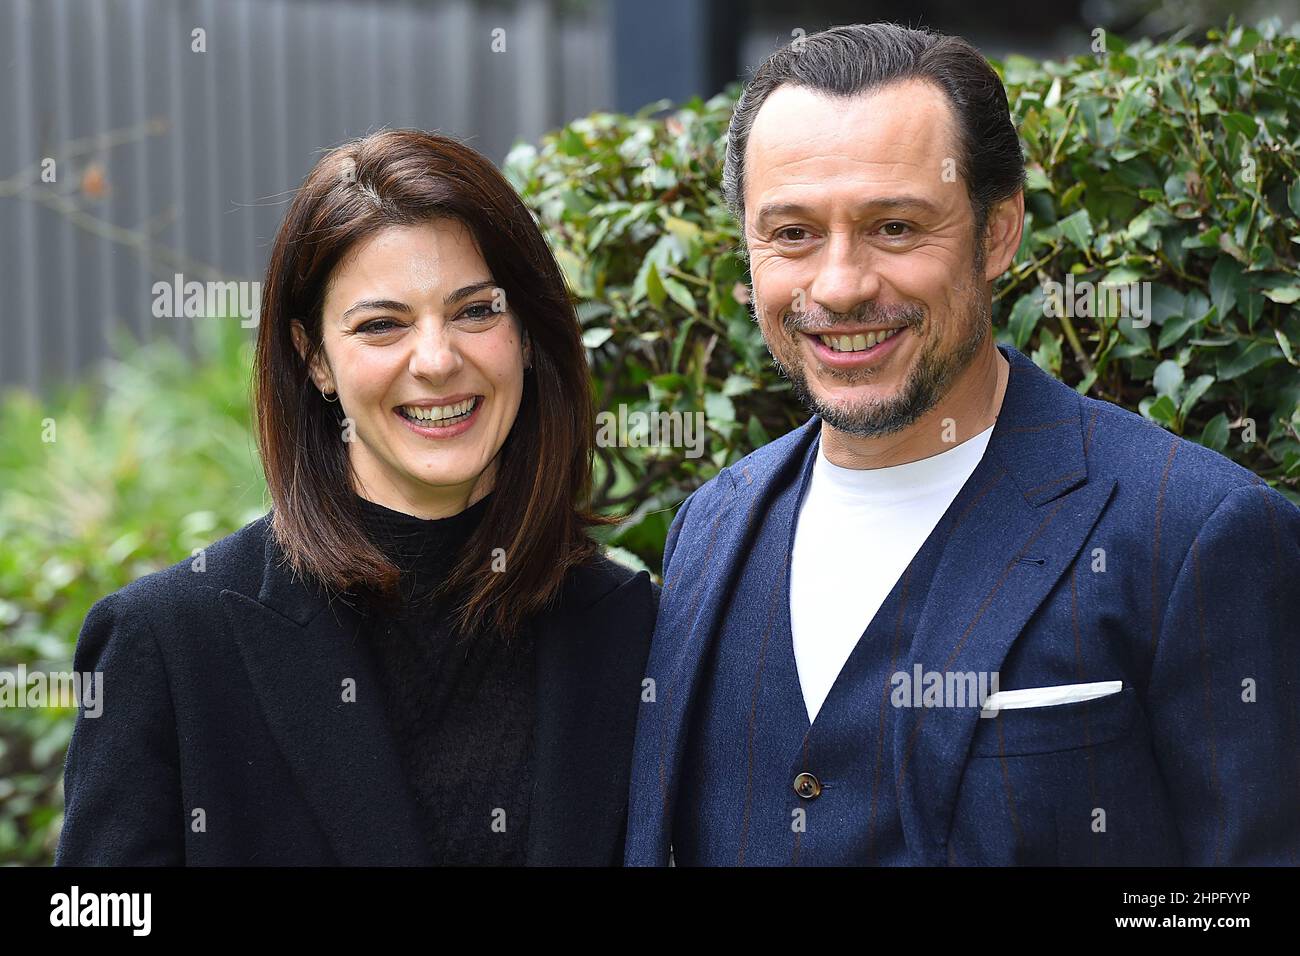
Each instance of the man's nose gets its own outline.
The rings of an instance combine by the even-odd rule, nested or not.
[[[455,338],[447,324],[440,319],[432,319],[419,325],[410,358],[409,369],[413,376],[434,380],[445,380],[454,375],[464,363],[456,343]]]
[[[836,232],[832,236],[821,257],[813,284],[809,291],[809,298],[828,312],[840,315],[848,314],[864,302],[875,300],[879,295],[881,283],[876,269],[875,252],[865,243],[859,242],[849,232]]]

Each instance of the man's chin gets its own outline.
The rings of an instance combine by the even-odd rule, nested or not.
[[[837,417],[873,417],[898,403],[901,389],[897,387],[883,387],[878,385],[860,386],[843,386],[827,388],[823,383],[812,384],[808,394],[811,401],[805,401],[826,418],[833,414]]]

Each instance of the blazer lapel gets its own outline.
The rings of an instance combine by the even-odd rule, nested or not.
[[[380,685],[361,646],[360,615],[339,600],[330,604],[281,567],[268,530],[262,587],[257,599],[229,589],[220,594],[263,715],[341,865],[427,865],[432,863],[423,839],[415,802],[387,726]],[[354,681],[355,700],[345,699],[345,681]]]
[[[1026,623],[1075,558],[1113,492],[1115,479],[1088,479],[1085,455],[1086,428],[1077,394],[1051,379],[1016,349],[1003,349],[1013,372],[986,453],[951,508],[947,543],[925,600],[906,665],[909,674],[919,664],[922,671],[996,673]],[[893,741],[899,808],[907,844],[925,865],[944,865],[956,793],[979,718],[979,707],[897,708]]]
[[[816,439],[821,420],[815,416],[799,428],[774,442],[771,451],[735,469],[735,488],[729,500],[716,508],[710,526],[697,533],[695,548],[676,551],[673,574],[666,578],[647,675],[655,680],[656,706],[641,708],[647,719],[644,730],[638,729],[637,764],[648,760],[657,764],[657,798],[650,807],[644,803],[649,794],[637,793],[638,832],[629,844],[629,862],[667,864],[673,812],[679,783],[686,723],[699,686],[702,664],[719,630],[720,618],[760,524],[765,520],[774,499],[794,477],[810,443]]]

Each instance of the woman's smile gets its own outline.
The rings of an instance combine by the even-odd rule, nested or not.
[[[447,439],[459,436],[470,430],[478,419],[478,413],[485,401],[483,396],[475,395],[453,400],[424,401],[397,406],[393,412],[411,431],[422,437],[432,439]]]

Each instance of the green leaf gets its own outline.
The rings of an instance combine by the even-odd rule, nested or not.
[[[1228,420],[1225,414],[1219,413],[1210,420],[1206,425],[1199,440],[1199,444],[1217,451],[1222,452],[1226,447],[1230,431]]]
[[[1171,360],[1165,360],[1158,365],[1153,376],[1153,382],[1157,395],[1175,397],[1184,380],[1184,373],[1182,368],[1175,362]]]
[[[583,346],[588,349],[597,349],[613,336],[613,331],[609,328],[601,327],[585,329],[582,336]]]
[[[1158,350],[1162,351],[1179,342],[1187,333],[1191,329],[1197,325],[1199,319],[1191,315],[1178,315],[1166,322],[1161,328],[1157,344]]]
[[[1272,302],[1289,305],[1300,299],[1300,283],[1281,285],[1262,290],[1262,294]]]
[[[1256,340],[1250,340],[1245,342],[1239,342],[1219,356],[1216,367],[1217,376],[1220,381],[1227,381],[1238,377],[1266,362],[1282,357],[1280,350],[1274,345]]]
[[[1023,350],[1039,320],[1044,315],[1044,298],[1041,286],[1032,292],[1021,297],[1014,305],[1007,323],[1015,347],[1019,350]]]
[[[1253,139],[1257,131],[1255,119],[1247,114],[1236,112],[1221,114],[1221,121],[1228,131],[1240,134],[1248,141]]]
[[[686,245],[698,238],[700,234],[700,227],[692,222],[667,214],[664,218],[664,227]]]
[[[606,545],[603,550],[610,559],[623,566],[637,572],[644,570],[648,572],[651,570],[644,561],[633,552],[618,546]]]
[[[661,280],[663,289],[667,292],[668,296],[690,314],[695,315],[698,310],[693,296],[688,288],[681,282],[671,277],[665,277]]]
[[[1163,425],[1170,426],[1176,423],[1177,409],[1172,399],[1167,395],[1163,395],[1154,401],[1147,399],[1142,403],[1145,405],[1144,414]]]
[[[656,309],[662,307],[666,297],[666,291],[659,274],[657,266],[651,261],[645,275],[645,296]]]
[[[1059,221],[1056,226],[1058,233],[1082,251],[1086,252],[1089,248],[1093,237],[1093,227],[1088,210],[1083,209]]]
[[[1243,286],[1240,266],[1227,256],[1220,256],[1213,267],[1210,277],[1210,299],[1216,308],[1221,321],[1231,312],[1237,301],[1238,288]]]
[[[719,424],[729,424],[735,422],[735,408],[730,397],[717,392],[711,392],[705,395],[705,410],[709,426],[718,429]]]
[[[723,385],[722,393],[729,397],[733,397],[745,394],[754,389],[754,383],[749,377],[733,374],[729,375]]]
[[[1215,377],[1209,374],[1198,376],[1188,387],[1179,408],[1179,418],[1184,421],[1199,400],[1215,381]]]
[[[1288,363],[1295,365],[1299,364],[1296,360],[1289,339],[1282,329],[1274,329],[1275,336],[1284,356]]]

